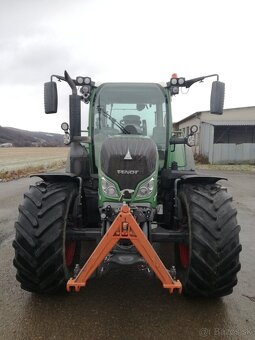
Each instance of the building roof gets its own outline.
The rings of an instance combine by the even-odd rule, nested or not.
[[[206,123],[215,126],[247,126],[247,125],[251,126],[255,125],[255,120],[247,120],[243,121],[239,120],[229,120],[227,121],[203,121],[200,123]]]
[[[179,124],[184,123],[184,122],[196,117],[201,117],[199,116],[203,113],[210,113],[210,111],[198,111],[180,120],[181,121],[174,122],[174,124]],[[255,111],[255,106],[249,106],[247,107],[242,107],[232,108],[224,109],[223,113],[224,115],[224,112],[234,110],[252,109],[254,109]],[[238,124],[241,125],[246,125],[244,124]],[[250,125],[254,125],[252,124],[247,124]],[[224,125],[223,123],[222,125]],[[238,125],[237,123],[236,125]]]

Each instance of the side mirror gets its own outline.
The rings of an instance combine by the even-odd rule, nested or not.
[[[58,102],[57,84],[56,83],[51,81],[44,84],[44,101],[45,113],[48,114],[55,113],[57,112]]]
[[[214,81],[212,84],[211,94],[210,107],[210,111],[212,114],[216,114],[220,115],[223,114],[224,101],[225,91],[225,84],[222,82],[218,81]]]

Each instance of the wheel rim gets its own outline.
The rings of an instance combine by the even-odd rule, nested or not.
[[[189,261],[189,247],[187,245],[181,244],[179,246],[179,252],[180,260],[182,267],[186,269],[187,267],[188,269]]]
[[[65,258],[66,266],[69,267],[72,265],[76,248],[76,241],[72,241],[67,243],[66,242],[65,249]]]

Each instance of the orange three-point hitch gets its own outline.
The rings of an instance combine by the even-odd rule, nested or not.
[[[161,281],[163,285],[163,287],[169,289],[170,293],[173,293],[173,289],[177,289],[180,294],[182,290],[182,286],[179,280],[175,281],[171,276],[141,229],[131,213],[128,205],[124,204],[119,213],[106,233],[97,246],[88,260],[75,278],[71,278],[68,280],[66,288],[69,293],[72,286],[76,290],[74,291],[79,292],[80,288],[85,286],[87,281],[89,278],[120,239],[128,239],[131,241],[142,256]]]

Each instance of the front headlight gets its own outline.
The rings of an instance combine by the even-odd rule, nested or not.
[[[139,188],[136,196],[140,198],[142,198],[149,197],[151,194],[153,190],[155,181],[153,177],[152,178],[148,180],[141,184]]]
[[[101,181],[102,185],[102,189],[105,195],[106,195],[113,198],[117,198],[118,196],[117,190],[114,184],[115,183],[113,183],[104,177],[102,177]]]

